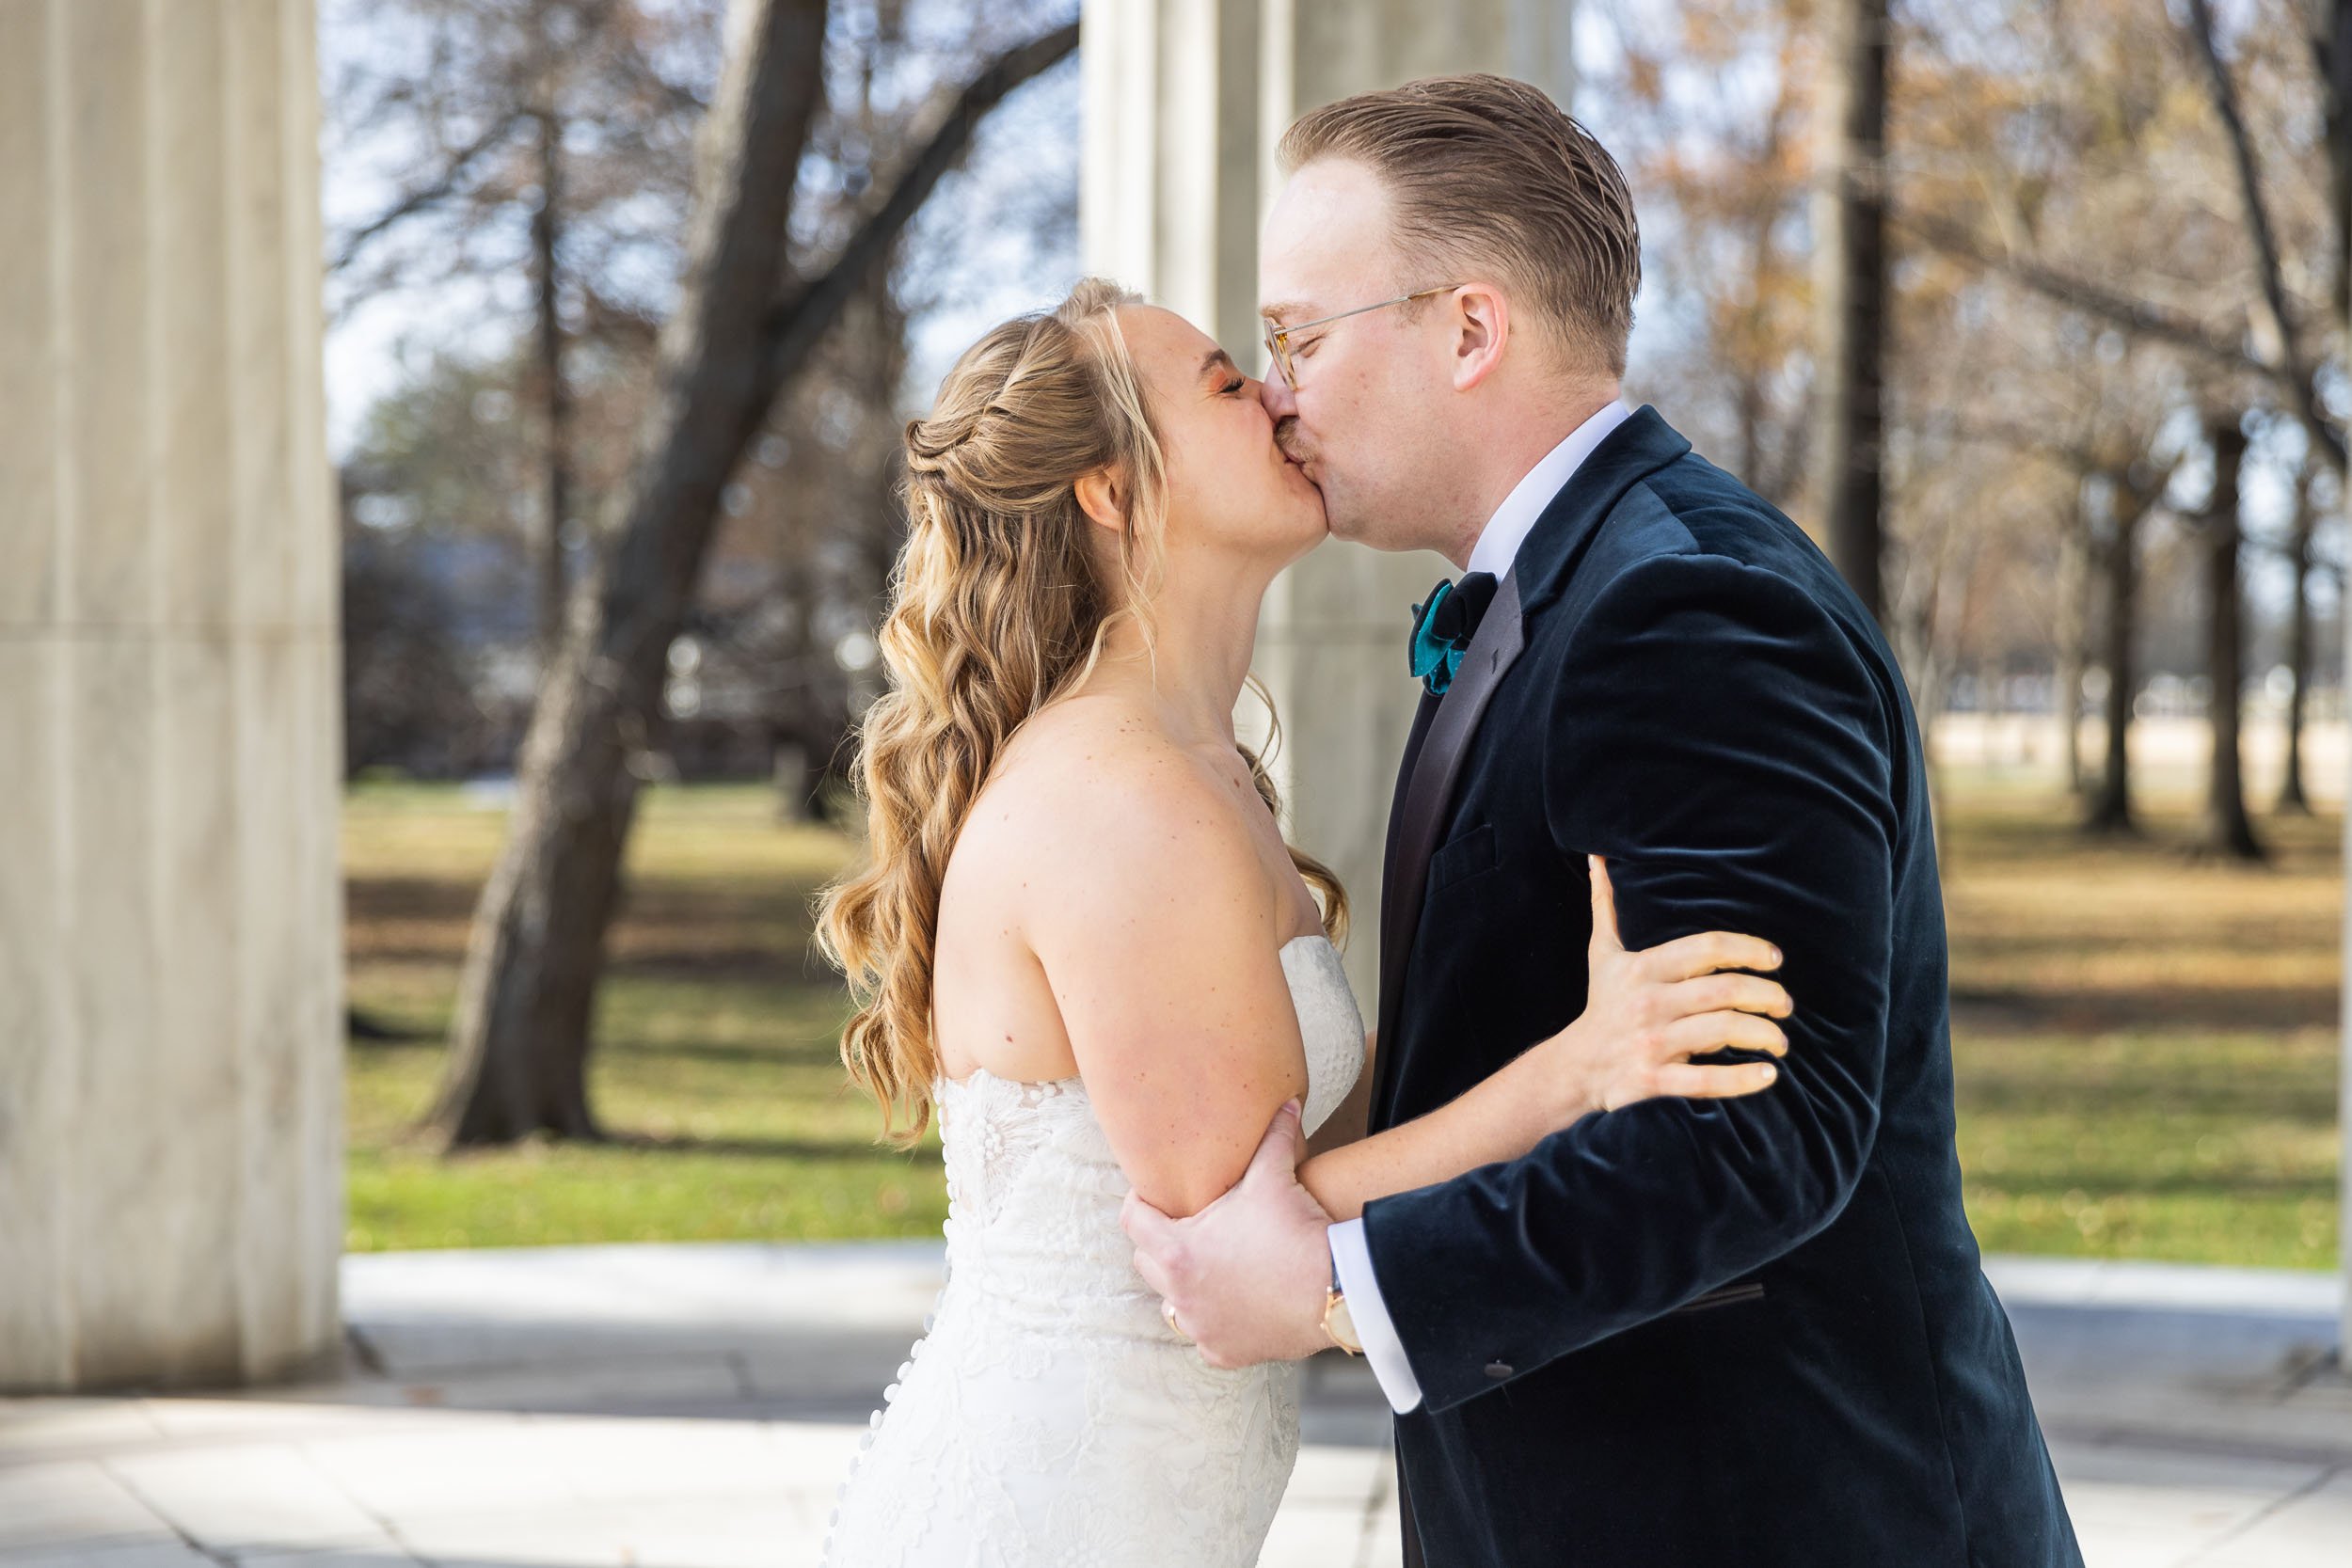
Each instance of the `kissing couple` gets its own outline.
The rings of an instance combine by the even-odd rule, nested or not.
[[[818,932],[856,995],[842,1055],[904,1144],[939,1117],[950,1201],[946,1289],[846,1482],[827,1552],[837,1568],[1247,1568],[1256,1560],[1298,1452],[1300,1362],[1322,1350],[1363,1354],[1394,1410],[1404,1560],[1444,1568],[2078,1568],[2081,1560],[2012,1342],[1963,1212],[1954,1135],[1945,932],[1920,733],[1893,655],[1870,615],[1801,529],[1619,390],[1641,266],[1633,201],[1610,153],[1534,87],[1468,74],[1338,101],[1292,125],[1261,246],[1263,381],[1188,322],[1098,280],[984,335],[906,433],[908,534],[880,640],[891,684],[862,722],[870,861],[824,895]],[[1234,730],[1264,591],[1327,535],[1385,550],[1437,550],[1461,570],[1413,610],[1409,673],[1424,689],[1397,773],[1380,899],[1378,1019],[1368,1033],[1339,962],[1348,900],[1330,872],[1284,840],[1273,781]]]

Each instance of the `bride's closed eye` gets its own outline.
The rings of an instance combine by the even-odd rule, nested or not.
[[[1220,389],[1222,394],[1229,395],[1238,392],[1247,385],[1247,378],[1237,374],[1232,381]]]

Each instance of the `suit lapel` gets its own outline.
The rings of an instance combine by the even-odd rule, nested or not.
[[[1431,857],[1478,723],[1498,685],[1526,645],[1526,623],[1561,596],[1589,539],[1632,486],[1692,449],[1653,408],[1645,404],[1603,439],[1548,506],[1503,578],[1454,682],[1442,698],[1423,697],[1406,750],[1391,814],[1383,877],[1377,1055],[1373,1110],[1375,1127],[1385,1123],[1403,1042],[1396,1034],[1408,961],[1415,940]]]
[[[1382,883],[1383,891],[1396,884],[1398,849],[1403,829],[1406,796],[1413,771],[1434,717],[1442,705],[1442,699],[1423,689],[1408,735],[1393,789],[1391,804],[1387,822]],[[1380,937],[1385,957],[1391,909],[1384,898]]]
[[[1470,742],[1493,694],[1525,645],[1516,570],[1505,575],[1464,657],[1457,675],[1422,727],[1417,715],[1421,744],[1410,748],[1400,807],[1391,818],[1391,857],[1383,893],[1379,1040],[1393,1041],[1392,1028],[1403,990],[1405,963],[1416,934],[1430,857]],[[1396,1054],[1384,1047],[1377,1057],[1375,1106],[1384,1105]]]

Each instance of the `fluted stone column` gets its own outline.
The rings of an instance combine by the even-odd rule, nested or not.
[[[337,1341],[336,1270],[342,1228],[337,536],[324,442],[314,23],[310,0],[0,0],[0,1389],[18,1391],[241,1382],[281,1375],[322,1358]]]
[[[1084,263],[1200,322],[1246,366],[1263,367],[1255,286],[1258,229],[1279,186],[1274,153],[1281,133],[1297,114],[1339,97],[1430,74],[1486,69],[1539,84],[1565,106],[1569,89],[1567,0],[1085,0],[1082,42],[1086,152],[1080,207]],[[1347,966],[1368,1018],[1376,1005],[1378,885],[1391,791],[1419,691],[1405,671],[1408,610],[1451,565],[1434,554],[1389,555],[1334,541],[1285,574],[1267,597],[1255,666],[1275,697],[1284,733],[1273,768],[1287,798],[1293,839],[1336,869],[1348,888],[1357,921]],[[1244,729],[1257,718],[1245,699]]]

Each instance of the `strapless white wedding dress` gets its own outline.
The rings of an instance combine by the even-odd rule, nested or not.
[[[1127,1182],[1077,1078],[1033,1085],[979,1071],[936,1086],[949,1198],[946,1281],[934,1314],[876,1415],[841,1495],[824,1560],[834,1568],[1243,1568],[1255,1563],[1297,1455],[1299,1364],[1216,1370],[1167,1327],[1119,1222]],[[1363,1025],[1335,948],[1321,935],[1295,938],[1279,951],[1304,1041],[1309,1084],[1302,1122],[1312,1132],[1344,1099],[1363,1067]]]

